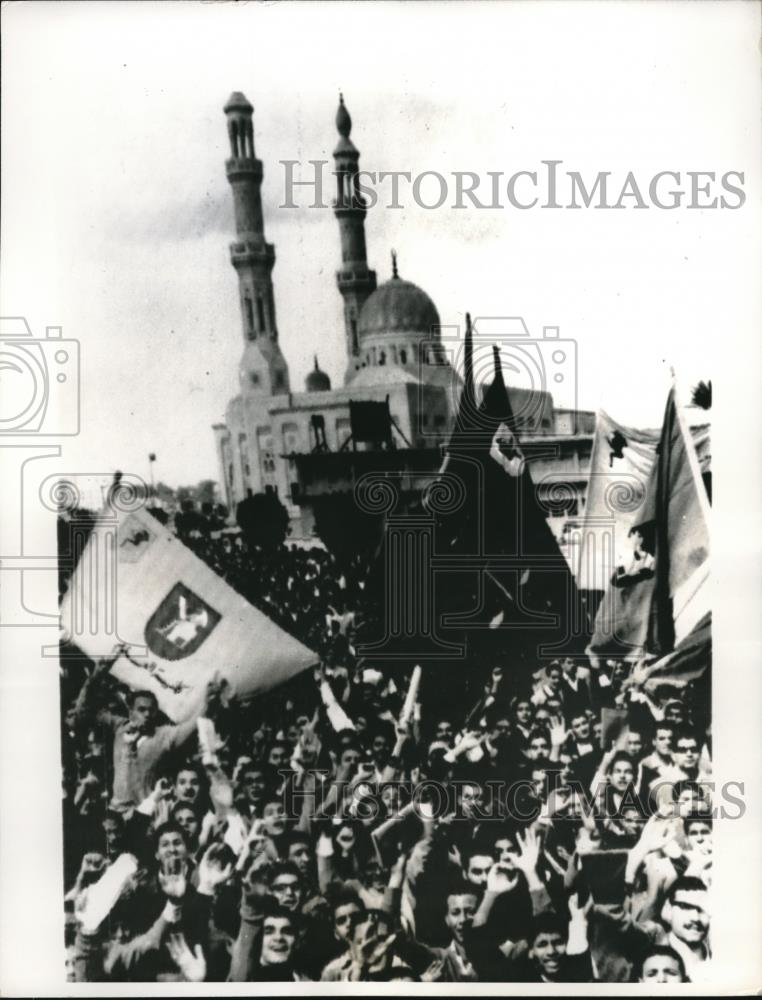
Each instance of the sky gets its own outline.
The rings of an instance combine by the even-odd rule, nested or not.
[[[353,138],[365,170],[512,172],[538,169],[550,158],[592,180],[599,170],[648,180],[659,171],[743,171],[747,201],[741,210],[610,211],[420,208],[407,195],[403,210],[375,208],[365,221],[370,264],[382,282],[390,277],[390,249],[398,251],[400,274],[424,288],[436,303],[442,323],[462,331],[464,316],[521,316],[536,339],[544,326],[557,326],[579,361],[575,390],[556,393],[557,404],[605,409],[623,423],[658,426],[673,366],[685,396],[696,381],[733,372],[739,339],[759,317],[749,314],[750,274],[743,259],[759,259],[759,163],[752,123],[758,113],[759,7],[748,3],[571,3],[521,4],[36,3],[5,6],[3,71],[2,315],[24,315],[38,338],[53,324],[81,345],[81,430],[62,444],[66,468],[95,475],[120,469],[148,476],[148,452],[157,453],[156,476],[173,486],[218,477],[212,428],[237,390],[237,367],[243,345],[236,279],[227,251],[233,236],[232,200],[223,168],[229,150],[222,107],[232,90],[243,90],[254,106],[255,147],[265,171],[263,190],[267,238],[276,248],[274,283],[281,345],[298,391],[316,353],[336,387],[345,371],[342,305],[334,279],[340,260],[339,229],[330,209],[284,208],[284,160],[329,159],[337,138],[334,118],[340,89],[353,118]]]

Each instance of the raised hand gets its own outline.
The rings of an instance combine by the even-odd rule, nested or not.
[[[519,852],[514,863],[524,874],[528,876],[532,873],[536,872],[540,851],[540,841],[538,835],[533,829],[529,828],[524,835],[517,833],[517,843],[519,848]]]
[[[550,738],[552,747],[556,747],[560,748],[563,744],[566,738],[566,728],[562,718],[555,716],[550,719]]]
[[[212,891],[232,876],[233,870],[232,863],[223,864],[222,857],[222,846],[213,843],[206,850],[199,864],[199,887],[203,887]]]
[[[513,887],[515,880],[512,881],[508,873],[505,868],[496,863],[492,867],[489,871],[486,886],[486,891],[496,895],[508,891]]]
[[[206,962],[201,944],[196,944],[192,952],[189,947],[183,934],[178,933],[169,935],[166,944],[170,956],[188,982],[200,982],[204,980],[206,975]]]
[[[186,874],[182,869],[179,873],[174,873],[159,871],[158,876],[159,882],[163,892],[172,903],[180,903],[186,894],[187,886]]]

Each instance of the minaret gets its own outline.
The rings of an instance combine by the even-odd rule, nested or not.
[[[240,301],[245,347],[240,374],[242,389],[272,395],[289,392],[288,368],[279,347],[272,277],[275,255],[274,247],[265,240],[261,193],[263,170],[262,162],[255,157],[252,119],[253,107],[242,93],[234,92],[224,106],[232,156],[226,162],[226,174],[233,191],[236,239],[230,246],[231,261],[238,274]]]
[[[376,273],[368,269],[364,225],[366,213],[366,204],[360,193],[358,183],[359,153],[349,137],[353,124],[340,93],[336,124],[340,137],[334,153],[337,193],[334,205],[335,215],[339,222],[342,254],[342,267],[337,272],[337,284],[344,301],[345,328],[348,362],[345,382],[349,381],[352,375],[360,366],[358,335],[358,320],[360,311],[365,301],[376,288]]]

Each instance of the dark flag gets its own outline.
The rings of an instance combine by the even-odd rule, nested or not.
[[[530,463],[519,440],[517,427],[503,375],[498,347],[494,347],[494,376],[479,407],[474,406],[472,363],[468,362],[461,406],[441,473],[460,479],[466,499],[461,508],[437,520],[435,553],[450,570],[439,574],[437,596],[451,628],[466,630],[473,654],[526,672],[536,669],[543,661],[563,655],[583,655],[587,632],[573,577],[547,521],[547,513],[540,504],[529,469]]]
[[[464,383],[453,428],[441,468],[424,491],[418,509],[387,516],[385,535],[369,584],[378,596],[382,625],[380,642],[360,645],[360,653],[372,660],[399,660],[432,665],[423,675],[427,700],[448,662],[451,666],[444,689],[457,690],[456,677],[474,673],[462,666],[489,668],[500,665],[519,674],[516,683],[524,686],[541,663],[566,654],[582,657],[589,634],[570,569],[547,522],[547,516],[537,498],[502,373],[499,351],[494,349],[494,377],[481,402],[477,401],[474,373],[472,329],[467,316],[465,343]]]
[[[703,637],[708,635],[709,611],[708,580],[709,576],[708,497],[692,437],[681,416],[673,387],[668,397],[662,429],[642,508],[629,531],[632,548],[631,557],[617,568],[599,609],[590,651],[598,655],[638,656],[644,653],[664,658],[696,631],[686,648],[692,658],[703,645]]]

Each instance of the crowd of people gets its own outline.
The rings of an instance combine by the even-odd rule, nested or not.
[[[712,842],[711,740],[704,711],[690,685],[661,692],[650,687],[639,664],[566,660],[538,664],[534,675],[517,678],[508,662],[479,665],[467,704],[427,700],[418,668],[368,664],[357,656],[357,633],[374,614],[365,590],[367,566],[360,557],[341,565],[325,550],[285,547],[270,553],[249,552],[238,538],[201,535],[187,542],[234,588],[320,655],[322,665],[249,704],[240,704],[216,676],[197,715],[175,726],[162,716],[153,694],[126,689],[110,675],[111,659],[62,658],[64,862],[68,979],[75,982],[169,981],[596,982],[701,982],[708,969]]]

